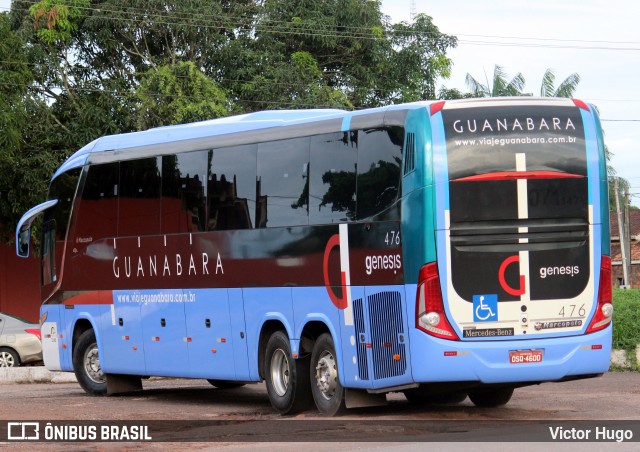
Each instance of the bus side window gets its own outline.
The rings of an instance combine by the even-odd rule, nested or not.
[[[293,139],[269,142],[259,144],[258,157],[258,192],[257,227],[270,227],[304,225],[308,224],[309,192],[309,150],[310,142],[309,138],[296,138]]]
[[[80,201],[77,208],[77,218],[75,228],[75,243],[80,244],[88,244],[104,238],[111,238],[117,236],[118,201],[119,169],[119,162],[89,166]]]
[[[43,286],[54,283],[57,279],[56,274],[56,221],[53,219],[45,222],[43,226],[42,252],[41,281]]]
[[[256,193],[257,145],[244,145],[235,147],[216,149],[208,151],[208,173],[207,192],[208,205],[207,230],[251,229],[255,223]]]
[[[197,151],[174,155],[169,155],[162,157],[162,206],[161,210],[162,216],[161,222],[163,234],[169,234],[201,231],[205,231],[206,217],[207,151]]]
[[[356,210],[356,183],[357,143],[353,138],[357,138],[357,132],[348,132],[348,131],[319,135],[311,137],[310,165],[310,175],[309,220],[310,224],[320,224],[341,223],[355,220]]]
[[[120,182],[118,236],[131,236],[153,235],[160,233],[161,181],[160,173],[161,165],[161,156],[143,159],[120,162]]]
[[[397,199],[400,192],[400,185],[402,154],[404,139],[404,130],[400,127],[392,127],[383,129],[367,129],[358,131],[358,164],[357,187],[357,220],[365,219],[379,214],[391,206]]]

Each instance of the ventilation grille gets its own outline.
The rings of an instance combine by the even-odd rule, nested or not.
[[[405,334],[403,328],[401,296],[399,292],[382,292],[368,297],[371,338],[371,346],[373,366],[373,375],[376,380],[403,375],[406,370]]]
[[[404,161],[404,174],[407,174],[415,169],[415,133],[407,133],[406,137],[406,141]]]
[[[357,337],[357,348],[358,374],[360,380],[369,380],[368,361],[366,345],[366,338],[363,299],[360,298],[353,301],[354,319],[355,326]]]

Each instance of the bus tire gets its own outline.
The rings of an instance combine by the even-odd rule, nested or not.
[[[79,384],[88,395],[105,395],[107,392],[107,383],[106,376],[101,369],[100,364],[99,353],[95,334],[93,329],[89,329],[80,335],[75,345],[72,358],[74,371]]]
[[[219,389],[231,389],[240,387],[245,386],[245,383],[242,383],[230,380],[207,379],[208,382],[213,386]]]
[[[311,392],[309,378],[309,359],[293,359],[288,337],[283,331],[275,331],[268,340],[265,353],[265,380],[269,399],[275,410],[282,414],[291,414],[306,410],[312,405]]]
[[[311,357],[311,369],[312,380],[311,389],[316,406],[322,415],[329,416],[334,416],[339,414],[346,409],[345,400],[345,392],[339,378],[339,369],[333,340],[330,334],[324,333],[317,340],[314,345]]]
[[[508,403],[512,396],[515,388],[501,388],[499,389],[471,391],[468,394],[471,401],[478,407],[495,407],[502,406]]]

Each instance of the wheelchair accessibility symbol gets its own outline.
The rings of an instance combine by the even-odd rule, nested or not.
[[[473,295],[474,322],[498,321],[498,299],[497,294],[484,294],[482,295]]]

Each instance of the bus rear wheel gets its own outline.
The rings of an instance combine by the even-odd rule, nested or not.
[[[306,410],[311,406],[311,392],[309,380],[309,358],[293,359],[289,339],[283,331],[277,331],[269,338],[266,348],[264,369],[267,391],[272,406],[281,414],[291,414]]]
[[[344,388],[341,384],[339,378],[339,372],[334,343],[330,334],[325,333],[318,338],[314,345],[311,357],[311,363],[312,383],[311,388],[314,400],[317,407],[321,414],[328,416],[334,416],[341,413],[346,409]]]
[[[106,377],[101,368],[98,348],[95,334],[93,329],[89,329],[80,335],[75,345],[73,352],[73,367],[78,382],[85,392],[91,395],[105,395],[107,392],[107,384]]]
[[[498,389],[470,391],[468,395],[471,401],[478,407],[495,407],[502,406],[508,403],[512,396],[515,388],[501,388]]]

